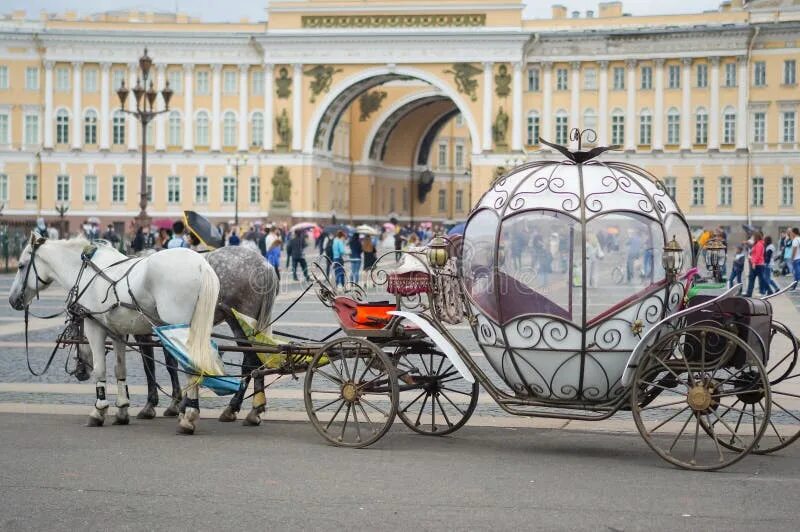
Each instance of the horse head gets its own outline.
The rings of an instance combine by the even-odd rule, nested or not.
[[[16,310],[22,310],[29,305],[33,298],[38,296],[39,292],[49,286],[54,279],[52,269],[42,260],[37,261],[37,252],[47,243],[47,239],[32,231],[31,237],[21,254],[18,261],[18,270],[10,289],[9,296],[9,304]]]

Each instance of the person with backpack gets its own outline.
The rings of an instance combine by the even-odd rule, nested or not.
[[[749,256],[750,264],[750,270],[748,280],[748,285],[745,297],[752,297],[756,278],[759,283],[759,293],[763,295],[772,293],[765,276],[765,247],[763,237],[761,231],[754,231],[751,237],[751,247]]]
[[[305,280],[310,281],[309,277],[307,263],[304,257],[304,252],[306,244],[305,237],[303,231],[297,230],[287,246],[287,253],[291,256],[292,264],[292,279],[298,282],[297,271],[298,264],[301,267]]]
[[[361,246],[363,254],[363,269],[365,272],[371,270],[377,259],[377,254],[375,244],[372,237],[365,235],[361,242]]]
[[[178,220],[173,223],[173,235],[171,239],[167,242],[166,247],[167,249],[176,248],[190,248],[190,244],[186,239],[184,234],[185,230],[185,226],[182,220]]]
[[[733,286],[735,282],[741,284],[742,282],[742,276],[744,268],[746,256],[742,245],[736,245],[736,251],[732,265],[731,272],[728,284],[729,288]]]
[[[335,283],[336,287],[340,286],[345,287],[345,278],[344,259],[346,251],[346,247],[345,243],[346,235],[344,231],[338,230],[332,244],[333,264],[335,276]]]
[[[765,273],[764,273],[768,288],[772,290],[773,293],[781,290],[772,278],[773,268],[773,260],[776,254],[776,249],[772,241],[771,235],[764,238],[765,248]]]
[[[351,270],[350,275],[350,281],[354,283],[359,283],[360,272],[362,264],[362,235],[354,233],[349,242]]]
[[[281,238],[277,238],[272,240],[269,250],[267,251],[266,258],[268,262],[272,265],[276,273],[279,283],[280,281],[280,263],[282,243]]]

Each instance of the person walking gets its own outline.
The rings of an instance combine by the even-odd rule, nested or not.
[[[344,287],[345,283],[345,279],[344,258],[346,251],[345,241],[346,237],[344,231],[338,230],[332,244],[333,264],[335,279],[335,283],[336,287],[340,286]]]
[[[765,249],[763,237],[761,231],[754,231],[751,237],[752,243],[749,256],[750,262],[750,269],[748,279],[748,285],[745,297],[752,297],[756,278],[759,282],[759,293],[763,295],[771,292],[765,277]]]
[[[306,245],[305,236],[302,230],[297,230],[287,246],[287,253],[291,256],[292,262],[292,276],[293,280],[298,281],[297,272],[297,267],[300,266],[302,270],[305,280],[309,281],[308,267],[304,255]]]
[[[746,256],[742,245],[736,245],[736,252],[733,261],[728,284],[729,288],[733,286],[735,282],[741,284],[742,282],[742,276],[744,268]]]
[[[797,281],[800,285],[800,228],[794,226],[791,230],[792,241],[791,239],[791,255],[790,253],[794,281]],[[797,291],[797,286],[793,289]]]
[[[360,273],[362,262],[362,253],[363,249],[362,244],[362,236],[355,232],[349,241],[351,270],[350,275],[350,281],[354,283],[359,283],[360,277]]]
[[[190,245],[187,241],[184,235],[185,227],[184,223],[179,220],[173,223],[173,235],[167,243],[166,246],[167,249],[176,248],[190,248]]]
[[[764,238],[765,250],[765,270],[764,275],[767,283],[767,287],[774,293],[779,291],[780,289],[776,283],[772,278],[773,268],[773,263],[776,253],[776,249],[772,241],[771,235]]]
[[[269,250],[267,251],[266,258],[268,262],[272,265],[276,273],[279,283],[280,281],[280,261],[282,242],[280,238],[272,239]]]

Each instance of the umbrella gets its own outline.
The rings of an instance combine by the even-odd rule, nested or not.
[[[423,228],[428,229],[432,227],[432,222],[422,222],[418,225]]]
[[[153,225],[158,229],[171,229],[173,224],[173,220],[168,218],[158,219],[153,221]]]
[[[361,225],[355,228],[356,232],[360,234],[372,236],[376,236],[378,233],[375,228],[372,227],[368,225]]]
[[[387,231],[394,232],[396,228],[395,224],[393,223],[388,222],[383,224],[383,228]]]
[[[209,220],[195,211],[184,211],[184,222],[189,231],[193,234],[204,244],[209,248],[218,248],[224,246],[224,239],[217,227],[213,226]]]
[[[345,225],[338,224],[334,225],[329,225],[324,228],[324,232],[327,234],[334,234],[339,231],[343,231],[348,236],[352,233],[352,229]]]
[[[93,216],[88,218],[87,217],[87,222],[90,224],[100,225],[100,221],[98,217]]]
[[[292,233],[299,231],[308,230],[317,227],[317,224],[310,222],[303,222],[296,224],[289,229],[289,232]]]
[[[449,229],[446,235],[462,235],[464,234],[466,223],[462,222]]]

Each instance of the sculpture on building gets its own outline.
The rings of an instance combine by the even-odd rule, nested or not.
[[[498,70],[498,74],[495,75],[496,93],[498,97],[507,97],[511,91],[511,77],[508,73],[508,68],[505,64],[501,64]]]
[[[493,139],[497,147],[506,147],[506,134],[508,127],[509,118],[508,114],[504,111],[502,106],[499,107],[495,122],[492,128],[493,135]]]
[[[371,114],[379,109],[383,100],[387,97],[387,92],[376,90],[377,91],[366,92],[361,95],[359,99],[360,113],[359,121],[364,122],[368,120]]]
[[[284,108],[276,120],[278,134],[280,142],[278,144],[278,148],[288,148],[291,140],[292,130],[291,128],[288,114],[285,108]]]
[[[279,75],[275,81],[277,96],[280,99],[286,99],[290,97],[291,93],[292,78],[288,74],[288,69],[285,67],[281,67],[279,71]]]
[[[291,190],[291,183],[289,170],[283,165],[276,167],[271,181],[273,186],[272,203],[275,204],[287,204],[290,202]]]
[[[445,70],[444,73],[449,74],[453,74],[458,91],[468,95],[472,101],[477,101],[477,96],[476,92],[478,81],[473,78],[483,71],[469,63],[454,63],[451,69]]]
[[[304,74],[314,78],[309,85],[311,92],[310,100],[312,104],[316,101],[316,97],[326,92],[330,89],[332,81],[332,76],[337,73],[342,71],[342,69],[336,69],[329,65],[317,65],[303,72]]]

